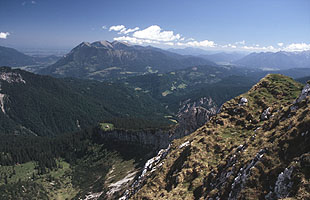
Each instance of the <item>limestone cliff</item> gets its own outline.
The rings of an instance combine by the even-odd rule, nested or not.
[[[174,126],[167,128],[158,129],[134,130],[126,130],[116,129],[109,131],[105,131],[99,130],[102,137],[108,140],[113,140],[121,142],[144,145],[151,146],[155,149],[160,149],[165,148],[175,139],[181,138],[191,133],[204,124],[211,118],[211,116],[215,115],[218,107],[213,100],[209,97],[204,97],[190,103],[187,101],[181,103],[181,107],[177,115],[178,119],[178,124]]]

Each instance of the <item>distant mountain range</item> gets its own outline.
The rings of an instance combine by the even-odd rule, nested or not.
[[[172,48],[168,49],[167,50],[171,52],[176,53],[183,55],[190,55],[200,57],[211,61],[217,63],[226,63],[226,64],[240,59],[247,55],[249,53],[241,52],[227,52],[213,51],[209,51],[198,48],[187,47],[187,48],[180,49],[176,49]]]
[[[198,48],[188,47],[184,48],[170,48],[166,50],[168,51],[182,55],[191,55],[195,56],[204,55],[209,55],[217,53],[218,53],[220,52],[209,51]]]
[[[279,69],[300,68],[310,68],[310,51],[296,52],[290,52],[281,51],[277,52],[270,52],[252,53],[234,62],[234,64],[241,66],[248,67],[264,69]]]
[[[199,57],[207,59],[213,62],[215,62],[219,64],[229,64],[242,58],[247,55],[242,53],[236,52],[220,52],[218,53],[206,55],[199,55]]]
[[[149,46],[130,45],[126,43],[116,41],[112,42],[106,41],[98,41],[92,43],[84,42],[75,47],[66,55],[62,57],[55,56],[37,57],[26,55],[14,49],[0,46],[0,66],[4,66],[19,67],[28,71],[58,77],[74,77],[90,79],[103,80],[113,78],[119,78],[137,75],[156,73],[162,73],[184,69],[190,67],[202,65],[216,66],[217,65],[234,65],[239,67],[261,69],[267,71],[285,70],[293,68],[310,68],[310,51],[296,52],[284,52],[286,51],[252,53],[247,55],[243,52],[217,52],[217,53],[196,48],[172,49],[165,50]]]
[[[0,46],[0,66],[20,67],[30,66],[35,65],[40,65],[51,64],[57,61],[60,57],[51,55],[51,56],[36,57],[27,55],[16,50],[16,49]]]
[[[69,76],[83,78],[96,79],[100,80],[113,77],[118,77],[141,74],[145,73],[164,72],[175,70],[197,65],[216,65],[212,62],[199,57],[189,56],[185,56],[149,46],[146,47],[134,45],[128,45],[128,44],[116,41],[112,42],[106,41],[98,41],[93,43],[83,42],[73,49],[56,63],[40,71],[39,73],[51,75],[58,77],[64,77]]]

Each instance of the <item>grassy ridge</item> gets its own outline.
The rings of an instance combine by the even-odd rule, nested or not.
[[[159,198],[168,199],[172,198],[183,199],[215,198],[226,199],[232,191],[237,194],[237,198],[244,199],[255,199],[264,198],[274,186],[279,174],[294,163],[296,170],[293,181],[294,193],[290,194],[299,198],[307,197],[310,193],[306,191],[308,180],[305,166],[300,163],[305,153],[310,151],[308,141],[309,137],[302,139],[304,131],[309,130],[309,120],[305,114],[309,109],[305,102],[300,105],[297,112],[291,112],[290,107],[302,89],[302,85],[287,77],[280,75],[268,75],[257,84],[248,92],[225,103],[221,108],[221,112],[205,125],[192,134],[173,142],[169,153],[157,170],[149,175],[140,191],[134,195],[132,199],[152,199]],[[236,177],[252,163],[258,162],[251,170],[245,179],[244,187],[232,189],[233,183],[240,179]],[[271,107],[271,119],[264,121],[260,119],[262,111],[268,107]],[[242,96],[248,98],[248,103],[243,106],[239,106],[239,100]],[[266,150],[260,162],[255,157],[262,149]],[[182,147],[187,141],[189,146]]]

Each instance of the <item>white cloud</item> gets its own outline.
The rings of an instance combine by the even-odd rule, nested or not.
[[[291,44],[286,46],[283,50],[288,51],[305,51],[310,50],[310,44],[302,43],[293,43]]]
[[[141,39],[145,39],[150,40],[167,42],[179,40],[181,38],[180,34],[174,34],[174,32],[172,31],[164,31],[157,25],[153,25],[143,30],[134,32],[133,35],[133,37]]]
[[[124,34],[130,34],[128,33],[134,32],[140,29],[139,27],[136,27],[132,29],[129,29],[125,30],[127,29],[122,29],[120,32]]]
[[[213,47],[217,46],[214,41],[205,40],[197,41],[192,38],[187,39],[179,34],[172,32],[174,31],[169,31],[163,30],[159,25],[153,25],[148,27],[142,30],[138,27],[132,28],[133,29],[128,29],[123,25],[110,26],[109,31],[114,31],[118,34],[122,34],[127,36],[115,37],[114,40],[127,42],[135,44],[157,44],[173,46],[197,47],[205,47],[203,48]],[[230,45],[231,48],[236,48],[236,45]]]
[[[139,30],[141,28],[137,27],[136,27],[132,29],[128,29],[123,25],[117,25],[115,26],[111,26],[109,29],[109,31],[115,31],[119,33],[117,34],[124,34],[128,35],[128,34]]]
[[[265,46],[261,47],[256,45],[254,46],[242,46],[241,48],[246,50],[261,51],[277,51],[280,49],[277,49],[272,46],[271,45],[266,47]]]
[[[8,32],[0,32],[0,39],[7,39],[7,37],[11,34]]]
[[[235,42],[221,45],[217,44],[213,41],[209,40],[196,40],[193,38],[186,38],[181,36],[181,34],[168,30],[163,30],[160,26],[156,25],[152,25],[142,30],[138,27],[132,28],[127,28],[123,25],[117,25],[109,27],[109,31],[113,31],[122,36],[113,38],[116,40],[140,45],[147,44],[167,45],[177,47],[177,46],[182,47],[212,48],[216,48],[218,49],[222,48],[227,49],[254,51],[273,51],[273,52],[282,50],[287,51],[297,51],[310,50],[310,44],[302,43],[293,43],[285,47],[284,43],[280,42],[275,46],[261,46],[258,44],[247,45],[245,40]],[[103,25],[102,29],[107,29],[107,27]]]
[[[107,26],[103,25],[105,26],[102,26],[102,29],[105,30],[107,29]]]
[[[127,30],[126,29],[124,25],[117,25],[115,26],[111,26],[109,29],[109,31],[114,31],[118,32],[123,30]]]
[[[166,45],[172,46],[176,45],[172,42],[168,42],[164,43]]]
[[[235,42],[236,45],[240,44],[241,45],[245,45],[246,41],[245,43],[245,40],[242,40],[242,41]]]
[[[215,41],[204,40],[202,41],[194,41],[188,42],[187,41],[186,46],[197,47],[214,47],[217,45],[213,42]]]
[[[36,4],[36,1],[32,0],[34,1],[31,1],[31,4]]]
[[[128,36],[123,36],[114,38],[113,39],[117,41],[121,41],[128,42],[133,44],[137,44],[141,45],[146,43],[149,44],[160,44],[158,43],[160,42],[146,39],[141,39]]]
[[[229,44],[227,45],[221,45],[222,48],[233,48],[234,49],[238,47],[235,45]]]

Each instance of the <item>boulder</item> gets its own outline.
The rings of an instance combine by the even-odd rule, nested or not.
[[[261,120],[263,121],[264,120],[268,120],[271,114],[271,111],[269,110],[271,110],[269,106],[266,110],[265,109],[261,115]]]
[[[242,97],[242,98],[239,99],[239,105],[242,106],[246,105],[248,102],[247,98]]]

